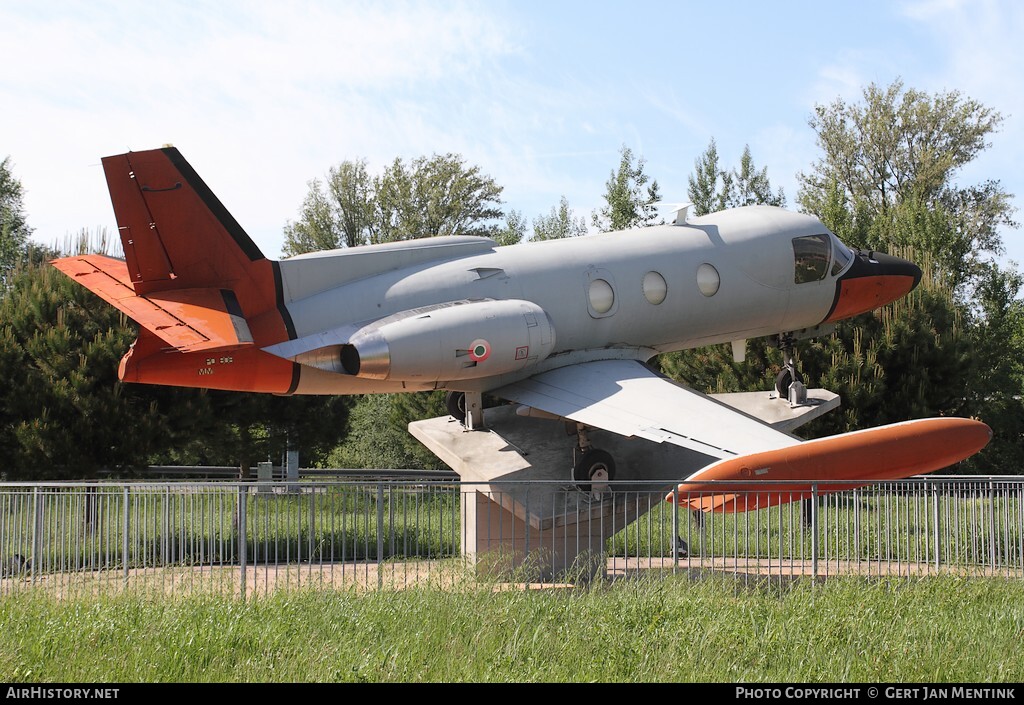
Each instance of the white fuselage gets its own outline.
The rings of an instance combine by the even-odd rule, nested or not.
[[[646,360],[658,353],[814,327],[825,319],[836,295],[835,279],[843,271],[828,264],[829,275],[817,281],[795,283],[793,238],[830,233],[816,218],[765,206],[737,209],[702,217],[687,223],[502,247],[484,239],[463,238],[433,247],[426,241],[304,255],[280,262],[285,301],[298,339],[333,331],[352,332],[364,324],[410,309],[456,301],[521,300],[538,305],[549,319],[556,340],[549,355],[516,373],[470,380],[370,380],[303,366],[297,393],[358,393],[440,388],[486,391],[547,369],[587,360],[618,357]]]

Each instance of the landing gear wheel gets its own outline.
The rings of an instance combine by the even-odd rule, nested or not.
[[[788,400],[790,387],[794,381],[803,383],[802,374],[798,371],[793,371],[788,368],[783,368],[776,377],[775,388],[781,399]]]
[[[608,488],[607,482],[614,480],[615,474],[615,464],[611,454],[606,451],[597,449],[590,449],[583,453],[574,466],[573,477],[580,490],[584,492],[602,492]]]
[[[445,404],[447,412],[461,423],[465,422],[467,413],[466,408],[466,396],[464,392],[450,391],[445,394]]]

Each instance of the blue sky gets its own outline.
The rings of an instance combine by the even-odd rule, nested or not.
[[[624,144],[643,156],[666,201],[684,201],[693,163],[714,136],[725,166],[735,166],[746,144],[794,209],[798,172],[807,171],[819,152],[807,121],[816,104],[858,99],[864,86],[902,78],[906,86],[930,92],[956,90],[1001,112],[1006,119],[988,151],[959,175],[963,184],[998,178],[1021,208],[1024,196],[1024,48],[1024,2],[926,0],[849,2],[581,2],[562,0],[499,2],[291,2],[258,0],[202,2],[39,2],[0,0],[0,38],[5,68],[0,74],[0,158],[8,154],[26,190],[25,204],[38,241],[54,245],[83,228],[116,230],[99,161],[102,156],[174,143],[268,256],[279,257],[285,222],[295,218],[310,181],[344,159],[366,158],[375,172],[394,159],[454,151],[504,185],[505,208],[519,210],[529,220],[552,209],[563,194],[581,217],[600,206],[604,185]],[[1018,230],[1003,232],[1008,257],[1024,264],[1024,235]]]

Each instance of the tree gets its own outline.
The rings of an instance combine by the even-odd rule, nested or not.
[[[137,333],[125,316],[45,262],[29,260],[20,262],[12,272],[10,288],[0,294],[0,452],[5,459],[3,471],[5,478],[93,478],[101,468],[123,473],[155,463],[250,465],[257,460],[281,458],[286,447],[300,450],[306,460],[318,463],[345,434],[348,399],[333,397],[282,397],[121,383],[117,378],[118,363]],[[76,244],[79,252],[103,250],[103,232],[93,236],[83,231]]]
[[[760,204],[783,207],[787,204],[781,187],[776,193],[772,190],[766,167],[759,170],[754,165],[749,146],[745,146],[739,166],[731,171],[720,170],[716,141],[712,138],[707,149],[695,162],[695,172],[688,178],[688,195],[694,206],[695,215],[702,215],[730,208]]]
[[[351,414],[351,430],[347,437],[328,456],[326,462],[330,467],[379,469],[384,468],[407,469],[443,469],[444,464],[409,434],[407,428],[409,421],[446,414],[443,391],[433,393],[364,395],[357,400]]]
[[[627,146],[623,145],[620,151],[620,163],[617,171],[612,171],[606,185],[605,199],[606,205],[592,214],[592,224],[598,230],[604,232],[652,225],[657,218],[656,205],[661,199],[657,181],[650,181],[650,177],[644,171],[645,161],[643,157],[635,159],[632,152]]]
[[[586,234],[588,230],[585,219],[581,217],[577,219],[572,215],[567,198],[563,195],[560,200],[559,208],[552,207],[549,216],[541,215],[533,220],[533,234],[530,241],[538,241],[580,236]]]
[[[1002,253],[1000,227],[1016,227],[1009,196],[995,179],[974,186],[961,186],[955,182],[959,170],[990,145],[987,138],[1000,127],[1003,118],[999,113],[954,91],[932,95],[904,87],[901,79],[883,88],[872,84],[863,90],[863,102],[848,104],[840,98],[828,105],[818,105],[809,121],[823,154],[808,173],[801,173],[798,201],[808,211],[822,216],[827,210],[836,211],[836,201],[859,221],[859,233],[867,235],[865,242],[852,244],[883,250],[907,244],[925,247],[935,258],[935,263],[947,270],[948,280],[962,301],[970,296],[961,286],[983,279],[992,256]],[[943,208],[952,227],[942,239],[919,243],[902,242],[892,209],[912,199],[927,209]],[[878,227],[870,227],[877,218],[883,221]]]
[[[0,291],[6,288],[9,275],[15,265],[24,255],[29,237],[32,231],[27,222],[23,204],[23,186],[13,174],[9,155],[0,162]]]
[[[840,99],[817,107],[810,121],[823,154],[808,174],[801,174],[798,200],[848,244],[861,248],[905,252],[926,271],[921,287],[908,298],[856,322],[866,329],[862,339],[881,369],[884,397],[873,402],[862,398],[861,420],[871,426],[891,418],[945,414],[977,416],[994,428],[995,436],[987,450],[965,466],[984,467],[1001,462],[1004,472],[1018,472],[1023,455],[1020,397],[1024,387],[1011,361],[1024,357],[1020,336],[1020,278],[1014,270],[1001,268],[992,257],[1002,251],[1001,228],[1015,227],[1010,197],[996,180],[965,186],[956,181],[960,169],[990,145],[987,140],[1003,121],[999,113],[954,91],[932,95],[904,87],[899,79],[887,87],[867,86],[859,103],[848,104]],[[906,317],[879,334],[874,324],[901,310]],[[849,350],[849,334],[842,325],[837,333]],[[911,350],[909,356],[898,355],[898,349]]]
[[[91,478],[99,468],[122,469],[146,465],[149,455],[162,445],[179,441],[181,428],[170,428],[163,420],[164,405],[155,399],[117,382],[116,368],[133,335],[124,318],[114,309],[48,265],[28,264],[17,267],[10,286],[0,302],[0,377],[0,446],[5,458],[4,474],[9,478]],[[173,401],[170,407],[201,428],[210,417],[201,401],[193,405],[186,394],[162,394],[162,401]]]
[[[504,227],[493,236],[499,246],[505,246],[517,244],[521,242],[525,236],[526,232],[526,223],[521,211],[512,210],[506,215]]]
[[[348,431],[348,418],[352,400],[343,396],[282,396],[263,394],[199,390],[207,399],[215,418],[199,434],[176,446],[163,449],[156,461],[163,464],[238,465],[242,479],[249,477],[252,467],[263,460],[280,464],[287,450],[299,451],[300,462],[307,467],[322,465],[334,447],[344,439]]]
[[[398,157],[375,182],[375,205],[370,241],[375,243],[447,235],[466,235],[493,236],[501,230],[497,222],[502,216],[500,195],[503,189],[476,166],[467,166],[460,155],[449,154],[415,158],[408,166]]]
[[[716,141],[712,138],[707,149],[695,162],[695,172],[688,178],[688,196],[694,207],[694,214],[698,216],[726,209],[724,188],[718,186],[728,175],[720,169]]]
[[[510,215],[502,225],[501,194],[503,189],[476,166],[467,165],[460,155],[448,154],[414,158],[409,164],[397,157],[379,176],[370,177],[365,159],[346,161],[330,169],[326,184],[316,179],[309,182],[309,191],[303,202],[298,220],[285,225],[285,254],[292,255],[321,250],[444,235],[473,235],[494,237],[506,244],[518,241],[525,230],[518,215]]]
[[[300,219],[285,226],[285,254],[290,255],[362,245],[369,241],[373,207],[374,183],[368,172],[365,160],[347,161],[330,168],[326,185],[315,179],[309,182],[309,192],[303,202]]]

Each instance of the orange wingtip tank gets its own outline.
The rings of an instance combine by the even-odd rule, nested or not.
[[[818,494],[842,491],[884,480],[901,479],[945,468],[970,456],[982,449],[991,440],[992,430],[983,422],[960,418],[932,418],[905,422],[808,441],[789,447],[722,460],[705,467],[688,478],[665,499],[697,511],[727,513],[748,511],[809,498],[814,484]]]

